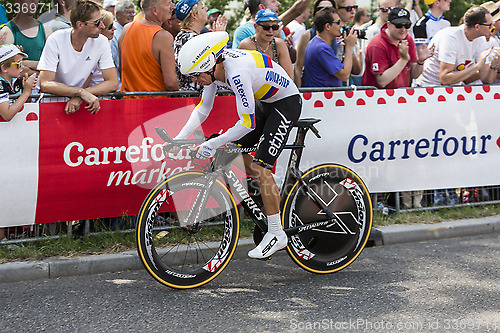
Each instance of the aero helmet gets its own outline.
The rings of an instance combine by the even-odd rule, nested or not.
[[[181,74],[188,75],[210,71],[216,64],[216,60],[221,54],[229,40],[228,34],[223,31],[219,32],[210,32],[199,35],[191,39],[183,45],[178,55],[178,63]]]

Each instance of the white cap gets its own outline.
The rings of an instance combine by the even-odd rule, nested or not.
[[[0,46],[0,62],[2,62],[20,53],[23,57],[27,57],[27,54],[22,52],[21,51],[18,47],[12,44],[6,44]]]
[[[105,9],[109,7],[116,6],[117,0],[104,0],[103,3],[102,7]]]

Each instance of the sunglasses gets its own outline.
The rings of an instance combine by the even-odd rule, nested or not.
[[[398,29],[400,29],[404,27],[406,29],[410,29],[411,27],[411,23],[397,23],[399,24],[394,24],[394,26]]]
[[[103,18],[102,17],[94,21],[88,21],[84,23],[88,24],[86,23],[92,24],[96,27],[99,27],[102,22],[103,22]]]
[[[336,21],[332,21],[331,24],[333,24],[340,25],[341,23],[341,19],[340,19]]]
[[[491,31],[493,31],[494,29],[493,23],[488,24],[484,23],[477,23],[480,25],[487,26],[490,30]],[[493,26],[493,30],[490,29],[492,29],[492,25]]]
[[[18,61],[20,62],[13,62],[10,64],[11,66],[14,65],[18,68],[16,69],[21,69],[22,67],[22,60]]]
[[[195,79],[199,77],[201,73],[195,73],[187,75],[191,78]]]
[[[380,7],[378,8],[381,12],[385,13],[390,11],[393,7]]]
[[[256,23],[263,28],[263,30],[267,31],[271,29],[271,28],[275,31],[279,30],[279,24],[268,25],[264,25],[259,23]]]
[[[358,5],[353,5],[355,6],[339,6],[339,9],[344,9],[348,12],[350,12],[354,10],[355,11],[357,11],[358,7]]]

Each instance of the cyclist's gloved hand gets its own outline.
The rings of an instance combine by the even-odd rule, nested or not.
[[[197,155],[196,153],[196,158],[201,159],[205,159],[213,157],[213,156],[215,153],[216,149],[211,146],[208,141],[198,146]]]

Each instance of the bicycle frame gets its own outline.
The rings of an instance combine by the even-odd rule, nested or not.
[[[216,155],[207,171],[207,190],[203,193],[209,193],[211,186],[217,177],[222,177],[232,193],[255,223],[264,233],[267,232],[267,217],[255,202],[245,187],[232,169],[230,161],[233,161],[239,154],[255,151],[256,148],[225,147],[227,148],[219,148],[222,150]],[[284,149],[291,149],[291,154],[289,160],[286,174],[284,184],[280,192],[281,201],[279,206],[283,207],[285,198],[291,188],[297,180],[302,184],[308,194],[318,206],[321,209],[326,213],[328,219],[324,221],[319,221],[303,226],[286,229],[285,232],[289,236],[331,223],[338,220],[324,204],[318,196],[301,177],[302,173],[298,167],[300,163],[304,146],[305,136],[310,129],[320,138],[318,131],[313,125],[320,120],[312,119],[301,119],[296,126],[297,133],[293,144],[284,146]],[[195,207],[203,207],[207,196],[205,194],[196,199]],[[196,221],[196,216],[192,219],[191,215],[189,221]]]

